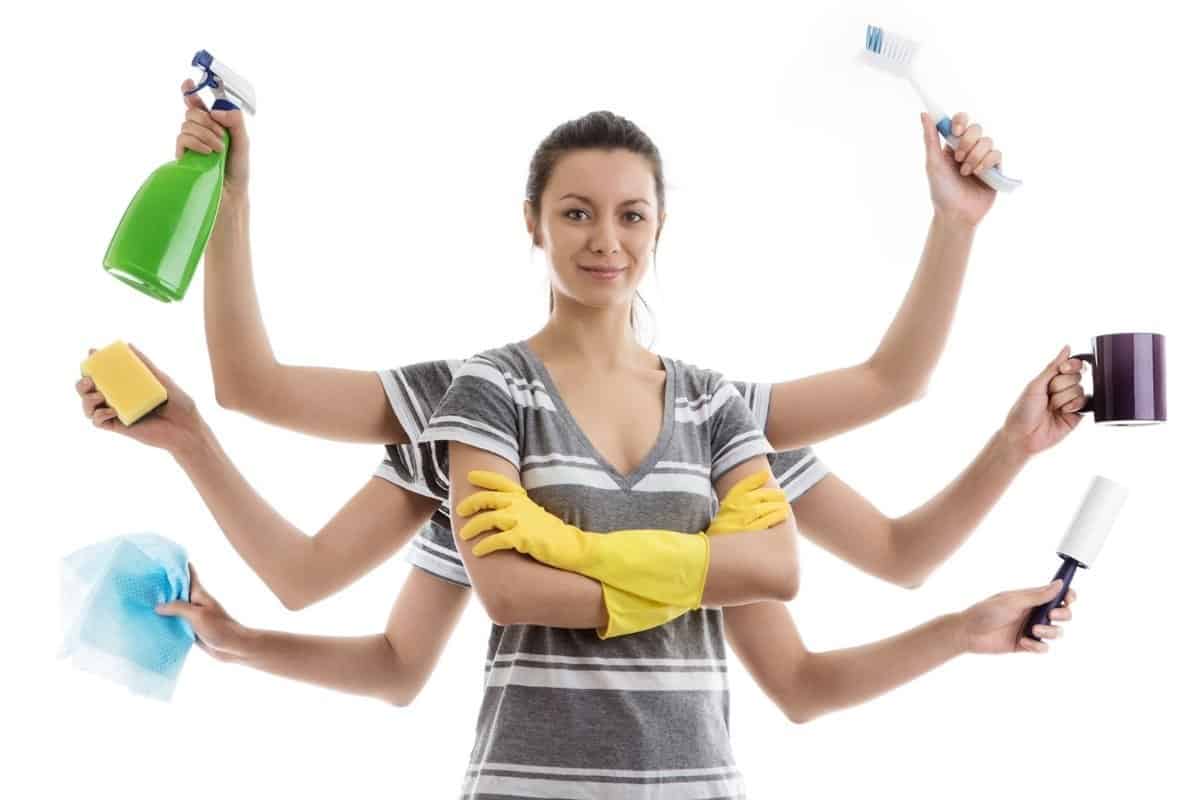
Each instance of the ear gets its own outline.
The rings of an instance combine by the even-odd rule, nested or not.
[[[537,221],[533,214],[532,205],[529,200],[525,200],[523,205],[524,209],[524,214],[527,231],[533,239],[533,244],[540,247],[536,231],[537,225]]]

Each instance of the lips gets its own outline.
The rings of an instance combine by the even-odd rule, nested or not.
[[[626,267],[615,267],[603,265],[579,265],[581,269],[592,272],[596,272],[606,274],[611,274],[623,271]]]

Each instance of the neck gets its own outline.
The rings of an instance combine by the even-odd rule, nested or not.
[[[605,308],[588,307],[568,298],[556,295],[550,319],[545,326],[528,340],[531,347],[546,361],[568,361],[592,370],[609,370],[622,367],[643,366],[648,352],[637,341],[630,323],[631,303]]]

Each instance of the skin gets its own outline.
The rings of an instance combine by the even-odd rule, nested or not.
[[[575,399],[588,393],[574,379],[587,368],[645,390],[643,402],[661,402],[652,380],[658,360],[635,343],[628,330],[629,303],[666,218],[653,205],[653,186],[646,164],[629,152],[570,154],[555,171],[540,220],[527,208],[527,229],[551,262],[556,315],[529,343],[546,363],[589,436],[615,465],[636,460],[652,431],[636,431],[628,442],[590,423]],[[315,538],[298,531],[262,502],[227,460],[186,394],[170,382],[168,405],[126,430],[85,380],[78,385],[86,412],[97,425],[170,450],[192,479],[232,543],[289,607],[299,608],[342,587],[395,551],[433,509],[433,501],[415,497],[380,479],[372,479]],[[206,321],[218,400],[287,427],[353,441],[403,441],[375,374],[278,365],[270,353],[248,270],[248,142],[237,113],[206,112],[192,106],[176,146],[198,149],[207,124],[229,124],[232,138],[225,200],[207,255]],[[887,519],[831,475],[792,504],[796,525],[823,546],[882,578],[913,587],[962,543],[1030,455],[1056,443],[1078,423],[1078,364],[1067,363],[1062,352],[1028,385],[1002,427],[965,472],[933,500],[903,518]],[[794,447],[866,422],[916,398],[944,344],[944,335],[919,337],[914,330],[921,308],[954,306],[973,228],[991,204],[992,191],[953,175],[955,156],[939,149],[929,121],[922,118],[935,212],[918,276],[875,356],[859,366],[776,385],[766,430],[776,448]],[[1047,644],[1015,639],[1023,616],[1049,589],[1004,593],[889,640],[846,651],[808,653],[780,603],[761,603],[730,586],[728,596],[706,597],[708,604],[743,603],[726,611],[731,643],[766,690],[796,722],[861,701],[921,674],[959,652],[1044,651]],[[193,617],[204,647],[221,659],[238,660],[290,677],[406,703],[423,681],[465,603],[467,591],[414,569],[383,636],[343,639],[252,631],[235,623],[198,584],[191,602],[164,610]],[[550,601],[568,600],[565,621],[595,628],[603,611],[595,581],[544,567],[514,553],[496,553],[467,568],[501,575],[528,567],[572,578],[526,610],[500,602],[505,614],[539,613]],[[511,466],[464,446],[454,456],[452,497],[468,491],[461,478],[470,467],[512,472]],[[598,283],[577,265],[621,262],[629,268],[617,281]],[[263,359],[233,359],[229,330]],[[770,575],[766,597],[788,598],[795,587]],[[721,494],[739,477],[766,464],[750,460],[716,487]],[[566,200],[560,216],[552,189],[573,190],[593,201]],[[620,203],[633,196],[651,201],[642,220]],[[263,386],[255,406],[229,386]],[[363,666],[361,676],[337,681],[343,661]],[[286,553],[286,563],[310,569],[269,571],[268,562]],[[840,410],[815,421],[809,399]],[[287,575],[322,575],[310,586],[289,585]],[[765,643],[792,654],[785,662],[766,656]],[[423,632],[402,627],[413,615],[430,623]],[[289,417],[262,399],[304,409]],[[849,411],[837,398],[871,397]],[[1053,611],[1052,620],[1069,619],[1069,608]],[[1048,626],[1037,634],[1055,639],[1059,628]],[[728,537],[730,555],[745,550]],[[835,676],[854,676],[842,689]],[[821,693],[797,689],[825,685]]]

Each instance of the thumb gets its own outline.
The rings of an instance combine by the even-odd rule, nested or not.
[[[246,139],[245,117],[244,112],[239,110],[216,110],[211,112],[212,118],[227,129],[235,146]]]
[[[927,159],[933,159],[940,158],[941,146],[939,136],[935,125],[929,114],[922,111],[920,116],[923,128],[923,137]]]
[[[194,108],[207,110],[207,107],[199,94],[187,94],[195,89],[195,84],[193,80],[189,78],[183,82],[180,88],[183,93],[183,98],[185,105],[189,108]]]
[[[156,378],[167,387],[174,386],[173,381],[160,370],[139,350],[131,343],[128,343],[130,348],[147,367]]]
[[[155,612],[162,616],[182,617],[191,623],[197,610],[193,605],[185,601],[173,601],[168,603],[156,605]]]
[[[1061,589],[1063,581],[1060,577],[1047,585],[1042,587],[1033,588],[1021,591],[1020,595],[1024,605],[1030,607],[1036,607],[1052,600]]]

